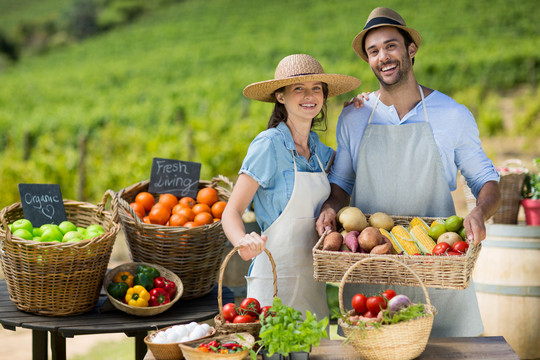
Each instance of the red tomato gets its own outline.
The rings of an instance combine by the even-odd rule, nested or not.
[[[381,294],[388,300],[392,299],[395,295],[396,297],[396,292],[393,290],[392,289],[388,289]]]
[[[446,255],[449,256],[458,256],[463,255],[459,253],[451,250],[447,252]]]
[[[370,311],[366,311],[363,315],[364,317],[369,318],[375,318],[377,317],[377,313],[372,312]]]
[[[382,296],[372,296],[367,299],[366,304],[368,310],[375,314],[378,314],[381,309],[386,309],[387,305],[387,303],[386,299]]]
[[[450,249],[450,245],[449,244],[445,242],[440,242],[442,243],[439,243],[434,247],[432,252],[434,256],[435,255],[444,255],[445,252],[449,249]]]
[[[223,316],[226,321],[232,322],[234,319],[238,314],[236,310],[236,305],[233,303],[228,303],[223,306]]]
[[[469,248],[469,244],[465,241],[458,241],[452,246],[452,250],[461,254],[465,254],[466,253],[468,248]]]
[[[239,315],[234,318],[233,323],[251,323],[256,321],[256,319],[249,315]]]
[[[366,312],[367,310],[366,303],[367,297],[362,294],[357,294],[353,296],[352,301],[352,306],[356,312],[358,314],[362,314]]]
[[[264,306],[263,308],[262,306],[260,313],[264,315],[262,316],[265,317],[268,315],[274,316],[275,314],[276,313],[269,312],[269,311],[271,307],[272,306]]]
[[[240,307],[242,310],[239,311],[240,314],[245,315],[249,315],[255,318],[258,318],[261,311],[261,309],[260,304],[258,300],[254,298],[246,298],[241,302]]]

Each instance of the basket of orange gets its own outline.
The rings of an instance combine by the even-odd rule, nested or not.
[[[158,264],[172,271],[181,278],[184,286],[183,299],[191,299],[203,296],[211,292],[217,282],[220,267],[227,240],[221,225],[221,216],[229,198],[233,185],[226,177],[219,176],[209,181],[200,180],[196,198],[180,197],[170,194],[152,194],[148,192],[149,180],[140,182],[118,192],[113,202],[113,207],[117,208],[118,216],[124,231],[129,251],[132,261]],[[226,184],[230,189],[219,186],[220,182]]]

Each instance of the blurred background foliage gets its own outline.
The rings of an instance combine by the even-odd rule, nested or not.
[[[202,162],[201,179],[208,180],[221,173],[234,181],[249,143],[266,125],[272,106],[245,99],[241,90],[250,83],[271,78],[278,60],[291,53],[309,53],[319,60],[327,72],[355,75],[364,81],[358,90],[329,100],[329,130],[321,134],[322,141],[335,148],[335,125],[343,102],[358,92],[374,90],[378,85],[368,66],[351,50],[352,39],[362,28],[369,12],[381,2],[278,0],[253,2],[249,0],[0,0],[0,182],[3,186],[0,208],[19,201],[17,185],[21,183],[59,183],[65,198],[97,202],[108,188],[116,191],[148,178],[153,156]],[[419,83],[446,93],[467,106],[475,116],[483,139],[519,139],[512,151],[538,154],[537,144],[540,137],[540,93],[537,86],[540,78],[540,27],[537,20],[537,1],[461,0],[446,2],[389,0],[383,5],[395,8],[424,38],[415,62],[415,72]]]

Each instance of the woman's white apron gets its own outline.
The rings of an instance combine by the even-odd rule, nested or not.
[[[391,215],[415,215],[429,217],[447,217],[455,214],[453,200],[446,181],[442,161],[429,123],[422,89],[419,87],[426,122],[401,125],[375,125],[370,123],[379,99],[375,103],[359,148],[355,186],[351,203],[366,213],[385,212]],[[466,290],[455,290],[428,288],[430,299],[439,313],[435,316],[431,337],[479,336],[484,330],[480,315],[473,281]],[[367,297],[387,288],[391,288],[410,297],[413,302],[426,302],[421,287],[409,287],[389,285],[364,285],[354,286],[350,285],[345,287],[345,297],[350,305],[350,300],[355,293],[363,292]]]
[[[313,275],[313,264],[312,249],[318,239],[318,235],[315,229],[315,223],[322,205],[330,193],[330,186],[322,163],[317,159],[323,171],[314,173],[308,172],[298,172],[292,151],[294,165],[295,177],[293,192],[285,209],[264,233],[268,238],[266,245],[275,261],[277,274],[277,296],[282,299],[283,303],[300,311],[305,315],[306,310],[316,314],[319,320],[328,315],[328,310],[326,296],[326,284],[322,282],[315,282]],[[255,258],[247,278],[247,296],[255,298],[260,302],[261,306],[272,305],[273,299],[273,284],[272,269],[266,253],[263,252]]]

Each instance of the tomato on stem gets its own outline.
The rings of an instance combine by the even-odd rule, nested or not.
[[[449,244],[445,242],[440,242],[442,243],[439,243],[434,247],[432,252],[434,256],[435,255],[444,255],[446,251],[450,249],[450,245]]]
[[[242,315],[249,315],[257,319],[259,315],[261,310],[260,304],[258,300],[254,298],[246,298],[241,302],[240,307],[241,311],[237,311]]]
[[[368,298],[366,302],[366,306],[368,310],[375,314],[378,314],[380,310],[386,309],[387,305],[387,300],[382,296],[377,296],[372,296]]]
[[[257,321],[252,316],[248,315],[239,315],[234,318],[233,323],[249,323]]]
[[[362,314],[366,312],[367,310],[366,303],[367,297],[362,294],[357,294],[353,296],[352,301],[352,306],[354,310],[355,310],[357,314]]]
[[[234,320],[234,319],[238,314],[236,310],[236,305],[233,303],[228,303],[223,306],[223,314],[224,320],[231,322]]]

